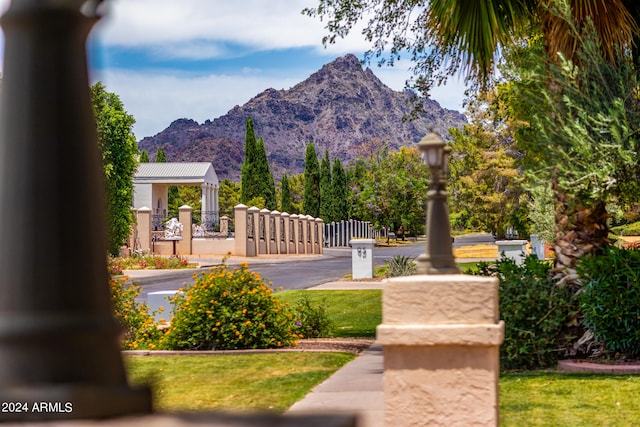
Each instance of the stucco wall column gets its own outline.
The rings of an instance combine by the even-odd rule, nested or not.
[[[239,256],[247,256],[247,222],[248,212],[247,214],[248,207],[243,204],[235,205],[234,212],[235,231],[234,234],[235,251],[234,255]]]
[[[176,241],[176,255],[192,255],[192,213],[193,209],[189,205],[184,205],[179,208],[179,221],[183,227],[182,236],[182,240]]]
[[[504,337],[504,324],[498,318],[498,279],[455,274],[451,275],[421,275],[387,279],[383,287],[383,323],[377,327],[377,339],[384,348],[384,375],[385,427],[432,426],[498,426],[498,397],[499,349]]]
[[[144,251],[150,251],[152,246],[152,214],[151,216],[152,210],[147,207],[143,207],[138,209],[136,214],[137,224],[136,224],[138,235],[138,239],[140,247],[139,248],[135,248],[136,242],[134,242],[134,249],[140,249]]]

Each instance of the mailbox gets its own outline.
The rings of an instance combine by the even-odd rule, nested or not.
[[[373,249],[375,245],[375,239],[354,239],[349,242],[352,248],[352,279],[360,279],[373,278],[374,274],[374,262]]]

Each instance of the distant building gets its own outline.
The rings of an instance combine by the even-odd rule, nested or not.
[[[168,208],[168,187],[172,185],[178,186],[193,185],[200,185],[202,190],[201,211],[203,217],[217,217],[218,209],[218,202],[219,180],[211,162],[167,162],[165,163],[140,163],[138,169],[133,178],[133,209],[139,209],[144,207],[152,209],[152,215],[160,220],[167,216]]]

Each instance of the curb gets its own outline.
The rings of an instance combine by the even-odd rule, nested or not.
[[[558,370],[563,372],[582,373],[608,374],[623,375],[633,374],[635,375],[640,374],[640,364],[606,364],[572,360],[560,360],[558,363]]]

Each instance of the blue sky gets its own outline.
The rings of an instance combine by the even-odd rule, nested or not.
[[[267,88],[288,89],[337,57],[351,53],[362,59],[369,46],[357,29],[348,37],[326,48],[320,42],[326,33],[322,21],[301,14],[302,8],[316,5],[317,0],[104,0],[103,17],[95,26],[89,40],[91,83],[102,81],[108,90],[119,95],[127,111],[136,118],[134,132],[138,140],[162,131],[176,118],[191,118],[201,123],[225,114],[236,105],[241,105]],[[462,111],[464,86],[461,80],[452,79],[448,85],[434,90],[430,97],[446,108]],[[405,81],[410,77],[409,62],[400,61],[393,67],[380,67],[371,63],[371,70],[388,86],[395,90],[402,90]],[[5,9],[10,0],[0,0],[0,8]]]

